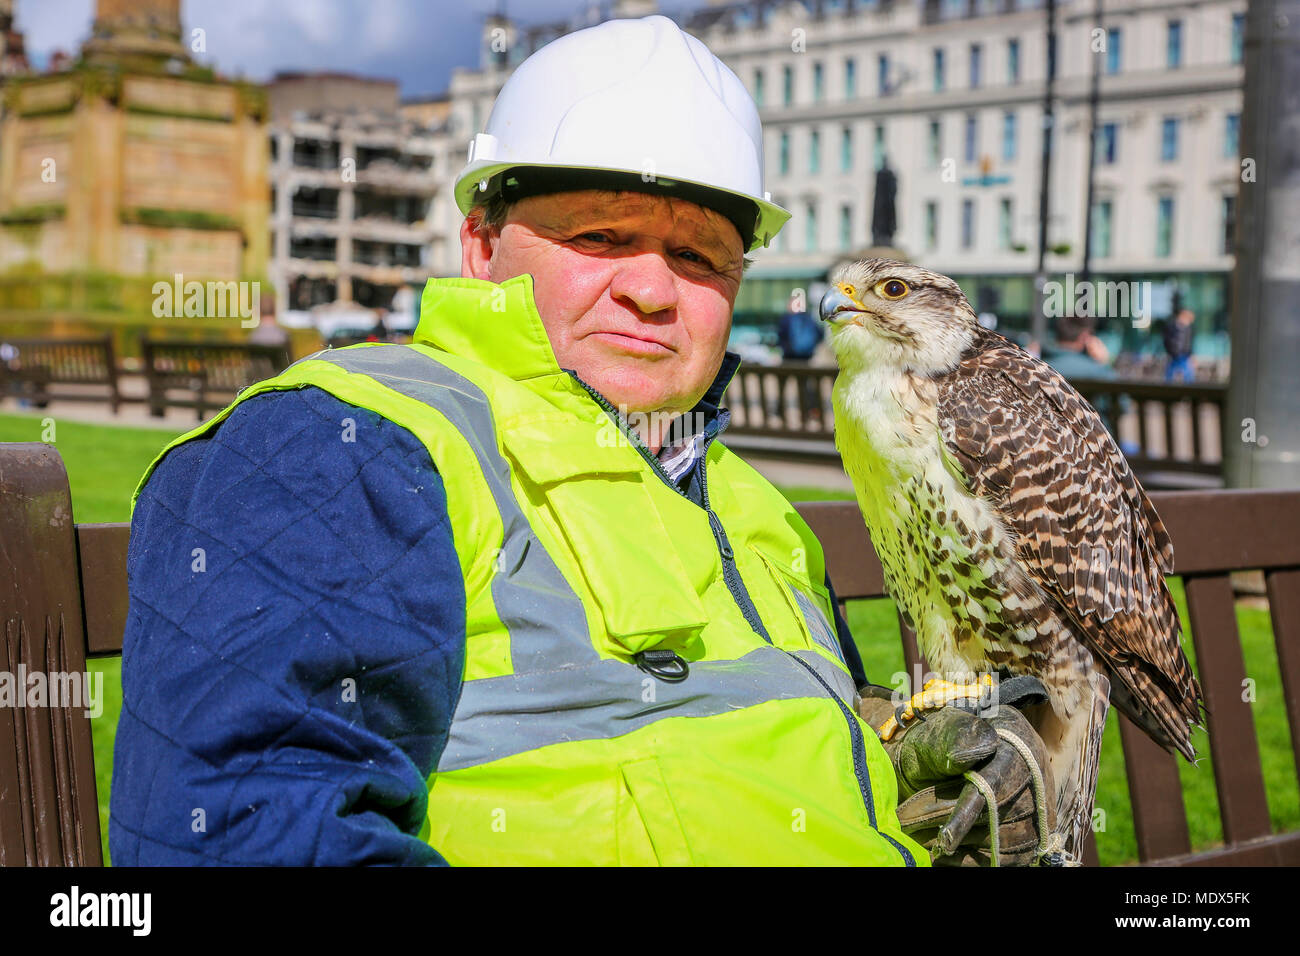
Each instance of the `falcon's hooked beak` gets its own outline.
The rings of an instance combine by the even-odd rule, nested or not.
[[[848,323],[862,325],[861,314],[866,311],[853,297],[843,283],[826,291],[819,304],[820,318],[824,321],[836,326]]]

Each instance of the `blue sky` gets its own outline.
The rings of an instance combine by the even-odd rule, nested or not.
[[[498,0],[213,0],[182,0],[182,20],[187,31],[200,27],[205,31],[207,53],[195,57],[225,73],[264,81],[280,70],[334,70],[397,79],[405,97],[445,92],[454,66],[476,67],[481,16],[497,8]],[[16,0],[17,27],[25,33],[28,52],[35,65],[41,65],[56,48],[74,53],[90,32],[95,0]],[[528,24],[570,18],[586,7],[584,0],[507,0],[508,14]],[[684,4],[660,4],[671,9]]]

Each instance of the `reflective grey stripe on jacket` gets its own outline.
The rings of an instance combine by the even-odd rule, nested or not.
[[[560,742],[618,737],[668,717],[715,715],[777,699],[824,698],[824,690],[787,652],[770,646],[759,647],[737,660],[691,662],[689,678],[676,684],[655,679],[631,663],[601,658],[593,646],[583,605],[531,527],[513,495],[509,465],[499,451],[490,403],[478,385],[422,352],[404,346],[378,345],[319,352],[309,357],[370,378],[439,412],[460,432],[474,454],[499,512],[504,532],[500,568],[490,582],[495,607],[509,634],[514,674],[465,681],[438,771],[462,769]],[[852,709],[857,695],[850,676],[814,651],[792,652],[812,666]]]

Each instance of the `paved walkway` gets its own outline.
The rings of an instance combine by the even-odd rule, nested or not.
[[[739,452],[746,461],[771,482],[780,486],[811,487],[852,493],[854,489],[851,481],[837,460],[834,464],[821,464],[758,456],[748,452]]]
[[[27,416],[35,418],[49,417],[59,421],[78,422],[111,426],[126,426],[142,428],[154,428],[171,432],[188,431],[200,423],[192,409],[168,409],[165,418],[150,417],[146,406],[130,404],[121,406],[119,413],[114,415],[108,405],[97,402],[85,402],[51,401],[44,410],[31,406],[21,406],[12,398],[0,399],[0,413]]]

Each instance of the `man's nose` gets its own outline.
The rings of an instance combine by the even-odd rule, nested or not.
[[[661,252],[648,250],[622,257],[616,261],[615,273],[610,284],[611,296],[633,305],[645,316],[673,308],[677,305],[678,297],[674,273]]]

